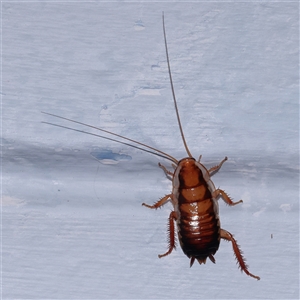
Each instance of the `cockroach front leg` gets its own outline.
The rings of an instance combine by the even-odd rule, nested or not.
[[[171,181],[174,175],[174,173],[170,172],[172,171],[167,170],[167,168],[160,163],[158,163],[158,166],[163,169],[163,170],[168,178],[169,178]]]
[[[252,277],[258,280],[260,280],[260,276],[256,276],[249,272],[247,264],[246,265],[245,260],[237,243],[232,234],[227,231],[223,229],[221,229],[220,234],[221,238],[231,242],[232,244],[233,250],[241,271],[244,271],[247,275]]]
[[[217,198],[222,197],[225,202],[226,203],[231,206],[233,206],[243,202],[243,200],[240,200],[236,202],[233,202],[229,196],[222,190],[220,189],[216,189],[213,194],[213,197],[217,199]]]
[[[173,211],[170,213],[168,226],[169,238],[168,243],[169,241],[169,248],[167,252],[161,255],[158,255],[159,258],[161,258],[170,254],[174,248],[176,248],[175,228],[174,224],[177,218],[177,215],[175,211]]]
[[[214,175],[215,173],[219,171],[219,170],[222,166],[224,162],[228,160],[228,159],[226,156],[219,164],[213,167],[208,170],[210,176]]]
[[[168,201],[171,199],[172,199],[172,194],[169,194],[162,198],[157,202],[153,205],[149,205],[145,203],[142,203],[142,205],[152,209],[156,209],[162,206]]]

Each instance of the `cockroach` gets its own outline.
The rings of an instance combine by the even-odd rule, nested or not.
[[[233,206],[243,202],[242,200],[235,202],[221,189],[216,189],[211,179],[212,175],[219,171],[223,164],[227,160],[227,156],[217,165],[208,169],[200,162],[201,155],[197,161],[192,155],[188,147],[184,136],[177,105],[171,72],[168,50],[164,18],[164,13],[162,16],[164,40],[169,77],[174,105],[180,132],[184,146],[188,156],[179,160],[164,152],[155,148],[137,141],[103,129],[50,113],[42,112],[42,113],[75,123],[94,129],[130,142],[130,144],[122,141],[89,132],[47,122],[42,122],[52,125],[85,133],[110,140],[149,152],[155,155],[165,158],[173,163],[174,171],[169,171],[166,167],[159,163],[159,167],[165,172],[166,176],[172,180],[172,192],[163,197],[152,206],[142,202],[142,205],[155,210],[170,201],[173,207],[168,219],[168,239],[169,241],[168,250],[163,254],[157,256],[160,258],[167,256],[176,248],[175,221],[177,225],[177,234],[180,245],[184,253],[190,260],[190,268],[196,259],[201,264],[205,264],[208,257],[215,264],[214,256],[219,247],[221,239],[231,242],[233,249],[239,268],[248,275],[258,280],[261,278],[253,274],[249,271],[239,246],[231,233],[221,228],[220,223],[218,203],[218,199],[222,198],[228,206]]]

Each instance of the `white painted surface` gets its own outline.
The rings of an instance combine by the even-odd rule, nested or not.
[[[19,2],[2,4],[2,164],[2,298],[7,299],[99,299],[103,298],[234,299],[299,298],[299,72],[299,2],[227,3],[190,2],[186,3]],[[169,163],[155,156],[115,143],[40,123],[46,121],[70,125],[40,113],[46,111],[104,128],[151,145],[169,153],[179,159],[185,156],[175,117],[168,76],[163,40],[161,14],[164,10],[174,85],[187,142],[194,156],[203,155],[202,162],[209,167],[228,155],[229,160],[213,178],[216,187],[223,187],[235,200],[244,199],[244,204],[231,208],[220,202],[221,226],[235,235],[254,274],[262,276],[259,282],[241,273],[236,266],[230,244],[223,241],[216,255],[216,264],[195,265],[190,269],[188,259],[179,248],[166,258],[158,259],[156,255],[166,250],[166,223],[171,207],[167,205],[157,212],[141,207],[141,202],[152,203],[171,191],[171,183],[157,166],[157,162]]]

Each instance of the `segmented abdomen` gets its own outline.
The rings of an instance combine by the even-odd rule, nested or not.
[[[210,255],[215,254],[219,247],[220,239],[220,224],[218,216],[215,210],[214,199],[208,199],[197,202],[189,203],[181,203],[180,198],[178,207],[180,216],[177,221],[179,241],[184,252],[188,257],[195,257],[196,259],[205,260]]]

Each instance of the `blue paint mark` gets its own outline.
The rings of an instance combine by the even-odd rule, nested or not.
[[[90,153],[91,155],[102,163],[105,164],[116,164],[120,161],[129,161],[133,158],[131,156],[124,154],[115,153],[111,150],[101,150],[99,149],[98,151],[94,151]]]

